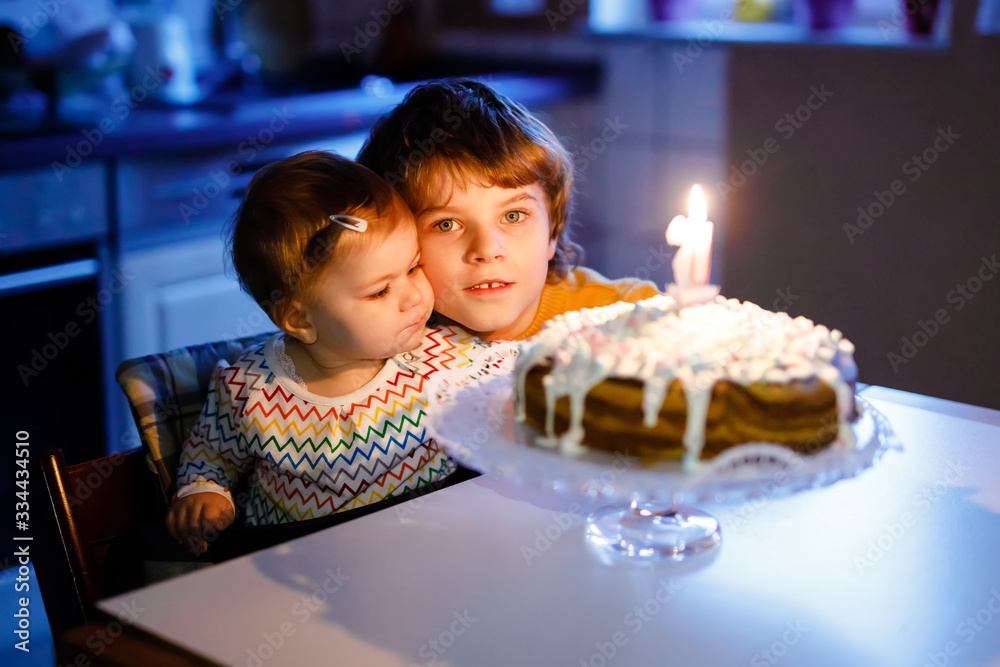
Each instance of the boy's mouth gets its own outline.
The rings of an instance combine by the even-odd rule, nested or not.
[[[506,287],[512,284],[508,282],[496,280],[491,280],[487,281],[484,281],[465,289],[469,290],[491,290]]]

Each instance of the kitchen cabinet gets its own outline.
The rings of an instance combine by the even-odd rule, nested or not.
[[[225,273],[224,240],[215,234],[136,249],[121,253],[121,273],[130,281],[123,300],[123,358],[130,358],[221,339],[246,336],[276,329],[252,299],[241,291],[237,281]]]
[[[0,234],[0,252],[31,250],[38,247],[95,238],[106,233],[108,228],[108,213],[106,201],[106,168],[103,162],[95,161],[82,164],[75,168],[58,173],[49,167],[20,171],[0,173],[0,201],[5,203]]]

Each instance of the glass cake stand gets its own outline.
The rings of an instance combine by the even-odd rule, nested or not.
[[[642,466],[638,460],[622,455],[589,450],[572,457],[538,444],[539,435],[515,419],[511,374],[502,374],[474,383],[440,389],[431,424],[432,436],[462,465],[513,483],[579,496],[596,508],[587,517],[586,537],[594,547],[611,555],[639,561],[680,560],[716,550],[722,541],[718,521],[694,505],[740,501],[762,492],[776,496],[822,487],[855,475],[873,465],[887,450],[900,447],[888,420],[862,397],[855,397],[861,414],[852,427],[857,445],[852,449],[839,441],[807,457],[775,444],[751,443],[729,449],[689,471],[674,461]]]

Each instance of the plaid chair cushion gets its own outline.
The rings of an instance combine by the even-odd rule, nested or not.
[[[175,490],[178,457],[185,438],[197,419],[208,394],[209,383],[217,363],[221,360],[231,364],[247,349],[268,339],[274,333],[266,333],[250,337],[213,342],[127,360],[121,363],[116,372],[116,379],[126,395],[146,454],[149,467],[157,475],[165,501],[169,504]]]

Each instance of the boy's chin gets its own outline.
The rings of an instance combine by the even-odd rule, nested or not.
[[[506,334],[501,337],[512,337],[520,331],[512,331],[517,321],[517,317],[507,316],[499,316],[495,313],[488,316],[470,317],[457,314],[453,317],[445,315],[451,320],[468,330],[474,332],[486,341],[495,337],[499,334]]]

